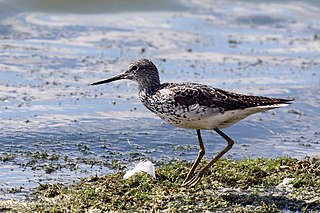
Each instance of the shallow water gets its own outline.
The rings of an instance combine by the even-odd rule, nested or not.
[[[9,1],[0,1],[0,138],[0,199],[21,198],[40,183],[53,182],[71,183],[81,177],[112,172],[145,158],[155,161],[177,159],[193,160],[197,154],[197,142],[195,131],[176,128],[165,123],[146,109],[139,101],[135,84],[127,81],[117,82],[108,85],[92,87],[87,84],[121,72],[131,60],[138,58],[150,58],[158,67],[163,81],[194,81],[237,92],[286,98],[295,98],[294,104],[287,107],[255,115],[225,130],[237,142],[227,156],[237,159],[252,157],[274,157],[287,155],[299,158],[320,154],[320,144],[319,118],[320,114],[320,37],[320,5],[315,1],[300,2],[292,1],[284,2],[258,3],[254,1],[188,1],[168,1],[160,9],[158,5],[138,9],[124,1],[119,5],[110,8],[97,1],[88,8],[81,1],[75,10],[60,1],[55,8],[47,0],[44,6],[35,1]],[[209,158],[225,147],[225,142],[214,133],[202,131]]]

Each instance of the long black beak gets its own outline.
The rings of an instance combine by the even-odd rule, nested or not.
[[[124,79],[126,79],[126,75],[123,73],[118,75],[117,75],[110,78],[98,81],[90,84],[91,85],[96,85],[108,83],[119,80]]]

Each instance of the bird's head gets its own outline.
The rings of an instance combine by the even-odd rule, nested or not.
[[[140,88],[140,89],[151,87],[160,85],[160,81],[157,67],[149,60],[147,59],[138,59],[129,64],[126,70],[122,73],[106,79],[92,83],[90,84],[92,85],[96,85],[108,83],[119,80],[124,79],[132,80],[138,83]]]

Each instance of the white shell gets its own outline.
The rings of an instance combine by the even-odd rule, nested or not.
[[[156,178],[155,173],[155,171],[153,163],[150,161],[144,161],[139,163],[131,170],[127,171],[123,177],[123,179],[126,179],[132,176],[141,172],[145,172],[152,176],[152,177]]]

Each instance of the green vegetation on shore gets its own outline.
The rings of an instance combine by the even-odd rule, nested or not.
[[[78,184],[64,186],[57,184],[40,185],[36,192],[36,201],[25,202],[13,201],[0,201],[0,211],[9,212],[95,212],[111,211],[122,212],[128,211],[137,212],[158,212],[165,211],[169,212],[204,211],[261,212],[275,212],[287,210],[303,212],[318,212],[320,208],[320,159],[316,157],[299,160],[288,157],[272,159],[261,158],[253,159],[246,159],[239,161],[224,159],[219,160],[205,176],[199,184],[192,188],[186,188],[181,185],[192,163],[183,161],[174,161],[167,164],[160,162],[156,169],[156,180],[143,172],[126,180],[122,178],[124,173],[120,172],[99,177],[93,177],[81,180]]]

